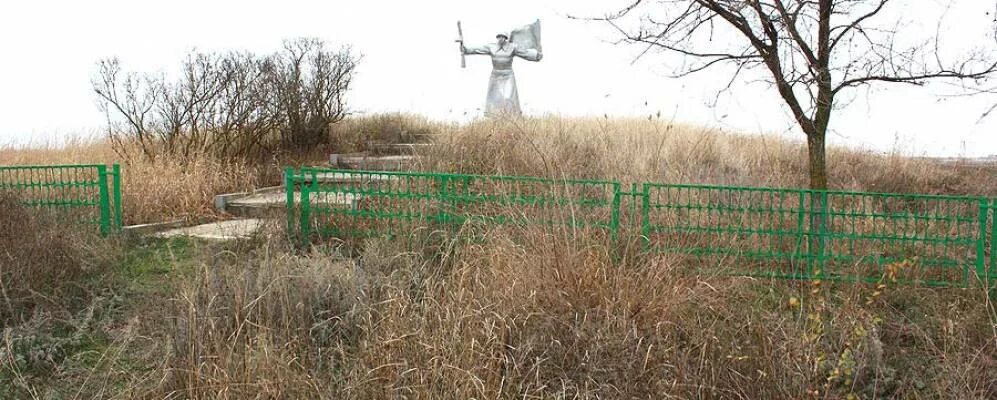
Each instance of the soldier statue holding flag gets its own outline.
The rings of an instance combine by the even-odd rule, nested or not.
[[[465,47],[462,37],[459,39],[462,55],[491,55],[493,69],[490,77],[486,102],[485,114],[491,116],[502,114],[520,115],[521,111],[515,78],[512,68],[513,57],[518,57],[534,62],[542,60],[542,50],[540,44],[540,24],[538,20],[533,23],[512,31],[509,35],[502,33],[496,35],[497,42],[477,47]]]

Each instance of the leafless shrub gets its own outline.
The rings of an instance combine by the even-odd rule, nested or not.
[[[304,38],[285,41],[282,50],[270,55],[261,56],[246,52],[212,53],[191,53],[183,63],[180,74],[174,78],[124,71],[119,60],[115,58],[100,61],[92,86],[107,120],[107,135],[119,155],[130,159],[129,143],[137,143],[142,157],[152,160],[166,155],[182,162],[206,154],[222,158],[249,158],[270,155],[277,151],[313,146],[326,141],[330,124],[338,122],[347,115],[345,100],[359,57],[348,47],[330,51],[322,40]]]

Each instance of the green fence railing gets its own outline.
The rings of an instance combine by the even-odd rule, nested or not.
[[[981,197],[867,193],[697,185],[676,185],[644,184],[642,226],[646,251],[662,253],[678,253],[696,256],[696,262],[726,266],[732,274],[782,278],[842,280],[876,282],[885,279],[936,286],[966,286],[979,279],[986,280],[993,271],[987,272],[986,255],[990,201]]]
[[[552,226],[570,229],[583,229],[587,232],[602,232],[611,238],[615,235],[619,224],[619,184],[614,182],[587,180],[557,180],[528,177],[490,176],[459,174],[360,171],[304,168],[298,171],[287,169],[285,175],[286,187],[296,188],[296,192],[288,191],[288,229],[307,239],[314,236],[353,239],[389,234],[399,234],[421,229],[437,230],[479,225],[494,226]]]
[[[935,286],[972,286],[982,281],[992,287],[997,283],[996,202],[981,197],[874,193],[702,185],[674,185],[647,183],[622,191],[620,182],[591,180],[558,180],[527,177],[405,172],[356,171],[315,168],[287,169],[284,176],[288,190],[288,231],[307,242],[317,237],[334,237],[346,241],[385,235],[398,235],[422,229],[449,230],[460,227],[550,227],[584,230],[587,236],[599,235],[618,252],[618,235],[640,240],[645,254],[675,254],[701,268],[705,267],[732,274],[776,278],[836,280],[871,282],[887,281]]]
[[[86,225],[96,226],[103,235],[120,230],[122,223],[122,212],[120,182],[120,167],[116,164],[111,166],[101,165],[0,166],[0,192],[10,192],[17,196],[26,206],[54,211],[63,216],[65,220]]]
[[[990,212],[989,219],[992,225],[989,234],[988,241],[990,244],[989,255],[990,265],[989,263],[988,284],[988,288],[997,289],[997,198],[990,200]]]

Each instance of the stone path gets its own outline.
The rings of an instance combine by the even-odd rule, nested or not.
[[[238,219],[205,224],[190,227],[178,228],[152,234],[157,237],[165,238],[185,236],[208,240],[226,241],[249,238],[263,226],[264,221],[260,219]]]
[[[265,218],[274,216],[278,214],[283,214],[287,203],[286,193],[282,191],[269,193],[253,194],[231,200],[224,205],[224,211],[235,216],[242,217]],[[310,202],[347,208],[353,207],[356,197],[348,194],[318,194],[313,197]],[[295,204],[300,203],[300,193],[296,192],[293,194]]]

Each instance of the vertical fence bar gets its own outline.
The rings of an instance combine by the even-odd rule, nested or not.
[[[637,204],[640,194],[637,190],[637,183],[631,183],[630,191],[629,195],[630,199],[630,211],[629,215],[628,224],[632,227],[636,226],[639,222],[639,218],[637,212]]]
[[[995,198],[990,200],[990,205],[988,215],[991,225],[989,238],[990,244],[990,252],[988,280],[988,284],[992,295],[997,295],[997,198]]]
[[[442,226],[447,226],[448,217],[446,211],[449,206],[449,203],[446,198],[447,196],[447,187],[449,183],[449,177],[445,175],[438,175],[439,185],[437,195],[436,204],[438,208],[436,219],[438,224]]]
[[[106,235],[110,232],[111,218],[111,209],[110,204],[107,174],[107,168],[103,165],[96,166],[98,178],[99,194],[100,230],[101,234]]]
[[[985,286],[989,284],[986,269],[986,242],[988,223],[988,218],[990,207],[986,198],[979,199],[979,227],[978,236],[976,242],[976,273],[977,277]],[[968,264],[964,264],[964,268],[968,270]]]
[[[121,170],[119,164],[113,164],[112,169],[114,210],[114,231],[120,232],[123,226],[123,208],[121,190]]]
[[[311,185],[317,185],[317,177],[314,171],[307,171],[302,168],[301,173],[300,198],[299,202],[300,206],[300,219],[299,224],[302,236],[301,240],[304,245],[310,244],[311,236],[311,212],[310,199]],[[305,181],[305,175],[311,172],[311,184]],[[293,191],[291,194],[293,203]]]
[[[610,229],[610,242],[612,247],[615,248],[617,243],[620,218],[621,195],[621,184],[618,182],[613,182],[613,189],[614,195],[612,203]]]
[[[650,218],[650,190],[651,184],[644,182],[641,195],[641,239],[644,251],[650,251],[650,246],[651,223]]]

